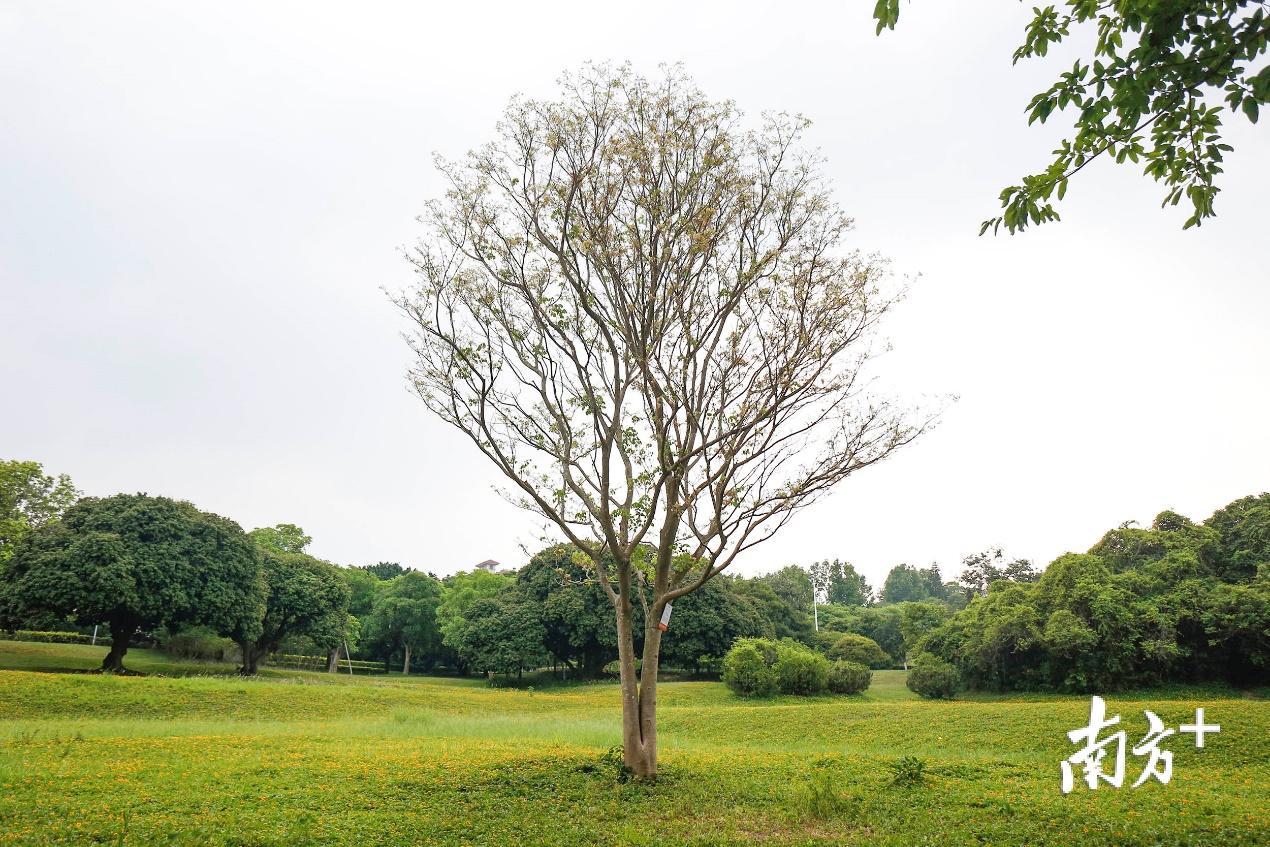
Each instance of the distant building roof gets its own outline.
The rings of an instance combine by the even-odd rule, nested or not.
[[[496,560],[488,559],[476,565],[475,568],[478,569],[493,572],[497,569],[500,563]]]

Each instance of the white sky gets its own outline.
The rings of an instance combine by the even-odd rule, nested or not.
[[[1130,167],[1090,166],[1071,186],[1061,222],[1014,237],[977,238],[977,222],[995,212],[998,189],[1042,164],[1064,125],[1027,129],[1022,106],[1072,59],[1010,66],[1030,4],[905,2],[898,31],[874,37],[870,2],[448,4],[34,3],[0,5],[0,458],[36,459],[92,494],[139,491],[180,497],[251,526],[299,523],[314,537],[313,553],[345,564],[392,560],[444,574],[491,557],[518,566],[544,528],[492,494],[493,471],[463,439],[429,417],[403,383],[408,360],[397,317],[380,290],[410,282],[398,249],[420,233],[414,217],[439,189],[430,154],[457,156],[486,139],[511,93],[550,94],[555,76],[589,59],[628,61],[649,74],[663,61],[681,61],[710,96],[735,99],[750,115],[772,108],[808,114],[844,207],[857,218],[856,245],[892,256],[898,272],[921,276],[888,331],[897,349],[881,366],[909,395],[959,394],[938,430],[894,459],[853,478],[738,565],[745,574],[829,556],[851,559],[876,583],[893,563],[939,561],[951,577],[961,556],[994,543],[1040,562],[1093,543],[1106,528],[1172,508],[1201,519],[1229,500],[1270,488],[1270,348],[1265,198],[1270,195],[1270,135],[1240,119],[1230,126],[1231,157],[1215,221],[1183,234],[1183,210],[1158,210],[1162,190]]]

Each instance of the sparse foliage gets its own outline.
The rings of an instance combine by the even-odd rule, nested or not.
[[[656,775],[656,683],[661,634],[656,625],[666,605],[703,585],[842,480],[911,441],[924,427],[885,399],[868,396],[865,375],[879,321],[895,301],[884,289],[885,263],[846,246],[851,222],[834,204],[820,175],[818,160],[800,148],[806,120],[772,114],[747,131],[734,104],[709,100],[676,68],[651,81],[624,67],[590,66],[562,79],[559,100],[512,100],[493,142],[458,162],[438,162],[449,191],[423,217],[429,234],[410,256],[419,284],[396,301],[411,324],[412,386],[431,411],[464,432],[510,481],[513,499],[551,522],[582,551],[615,611],[627,763],[640,778]],[[636,677],[635,607],[644,619],[643,676]]]

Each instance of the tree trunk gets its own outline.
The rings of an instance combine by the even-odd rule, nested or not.
[[[339,668],[339,661],[340,647],[337,646],[328,653],[328,664],[327,673],[337,673]]]
[[[623,597],[618,610],[618,640],[623,712],[623,762],[635,778],[650,781],[656,778],[657,768],[656,705],[656,691],[661,631],[655,626],[659,613],[650,614],[646,629],[641,669],[637,675],[635,665],[635,649],[631,621],[631,610]]]
[[[239,674],[243,676],[255,676],[258,672],[258,665],[264,651],[256,642],[240,642],[240,647],[242,655],[242,665],[239,669]]]
[[[128,649],[130,640],[137,627],[137,620],[129,618],[111,619],[110,627],[112,642],[110,650],[103,660],[101,668],[102,672],[119,673],[124,672],[123,659]]]
[[[410,671],[410,663],[411,649],[409,643],[404,646],[404,658],[402,671],[403,675],[409,675]]]

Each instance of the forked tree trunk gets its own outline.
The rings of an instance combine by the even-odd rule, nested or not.
[[[110,650],[103,660],[101,668],[102,672],[119,673],[124,671],[123,658],[127,651],[131,637],[137,627],[137,620],[128,618],[122,618],[110,621],[110,627],[112,642]]]
[[[404,658],[402,671],[403,675],[409,675],[410,671],[410,663],[411,649],[409,643],[404,646]]]
[[[618,614],[618,641],[623,711],[623,762],[635,778],[643,780],[654,780],[657,774],[656,696],[661,632],[655,624],[660,614],[650,614],[645,629],[644,646],[640,670],[637,675],[635,664],[635,651],[630,611],[623,602]]]

